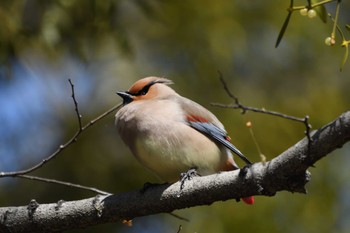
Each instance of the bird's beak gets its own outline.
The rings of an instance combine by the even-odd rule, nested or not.
[[[118,94],[121,98],[122,96],[123,101],[123,105],[125,105],[133,101],[133,96],[130,94],[126,92],[116,92],[116,94]]]

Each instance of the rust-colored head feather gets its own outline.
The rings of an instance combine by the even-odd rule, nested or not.
[[[156,98],[161,98],[167,95],[175,93],[175,91],[169,87],[167,86],[174,83],[170,80],[165,78],[155,77],[151,76],[153,77],[147,77],[140,80],[135,83],[131,86],[127,92],[129,94],[132,96],[132,101],[147,100]]]
[[[170,80],[165,78],[156,77],[152,76],[150,77],[148,77],[141,79],[135,83],[129,88],[128,92],[131,94],[136,94],[145,87],[148,86],[152,86],[153,84],[160,83],[167,85],[170,85],[174,83]]]

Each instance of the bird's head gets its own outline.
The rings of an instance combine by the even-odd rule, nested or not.
[[[173,83],[171,80],[165,78],[153,77],[148,77],[141,79],[134,83],[127,91],[121,91],[116,93],[123,98],[123,104],[125,105],[135,101],[158,99],[159,98],[163,98],[170,95],[175,94],[175,91],[168,86],[169,85]]]

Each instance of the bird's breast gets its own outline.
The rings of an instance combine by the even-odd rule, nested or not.
[[[201,175],[211,174],[219,171],[227,159],[227,154],[226,150],[220,147],[206,136],[189,126],[186,122],[185,114],[182,112],[181,108],[172,102],[168,103],[164,101],[159,106],[151,108],[134,108],[125,110],[116,116],[117,127],[124,142],[128,145],[135,156],[144,166],[153,172],[164,181],[170,182],[178,180],[181,173],[195,167]]]

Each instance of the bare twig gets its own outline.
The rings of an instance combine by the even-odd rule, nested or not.
[[[75,108],[75,111],[77,115],[78,122],[79,128],[79,132],[83,131],[82,130],[82,116],[79,111],[78,104],[76,100],[75,94],[74,85],[71,80],[72,79],[68,79],[69,82],[71,87],[71,96],[73,100]]]
[[[70,86],[71,84],[72,96],[75,106],[75,110],[77,114],[79,125],[79,130],[65,143],[61,145],[57,148],[57,150],[47,157],[42,160],[42,161],[31,167],[23,170],[18,171],[4,172],[0,172],[0,178],[3,177],[12,177],[27,174],[34,171],[38,169],[48,162],[49,161],[53,159],[64,150],[72,144],[77,141],[77,140],[81,133],[91,127],[93,124],[102,119],[122,106],[122,104],[121,103],[117,105],[114,106],[105,112],[89,122],[89,123],[83,126],[82,127],[81,119],[81,115],[80,115],[74,92],[74,86],[71,81],[72,80],[69,80]]]
[[[105,195],[111,195],[111,193],[106,192],[93,187],[90,187],[72,183],[68,182],[61,181],[53,179],[44,178],[35,176],[25,175],[18,175],[13,177],[17,177],[26,179],[39,181],[49,183],[57,184],[66,186],[74,188],[77,188],[90,191],[98,194]]]
[[[171,213],[168,214],[171,215],[171,216],[176,218],[180,220],[187,221],[185,222],[189,222],[191,221],[187,218],[181,216],[173,213],[172,211]]]
[[[259,113],[266,114],[279,117],[290,120],[300,122],[304,124],[306,129],[305,133],[310,143],[312,140],[310,135],[310,131],[312,127],[309,123],[309,116],[305,116],[304,118],[301,118],[284,114],[279,112],[267,110],[263,108],[258,108],[246,106],[240,103],[239,99],[230,91],[226,82],[223,77],[222,73],[220,71],[219,74],[219,78],[228,96],[234,100],[234,104],[228,105],[226,105],[218,103],[212,103],[213,106],[221,107],[224,108],[241,109],[241,113],[244,114],[248,111]]]
[[[180,233],[182,229],[182,225],[179,225],[179,227],[177,233]]]
[[[235,101],[236,105],[240,106],[240,104],[237,97],[232,93],[228,87],[227,83],[226,82],[223,77],[223,74],[219,71],[218,70],[219,78],[225,90],[229,97],[230,97]]]
[[[122,103],[118,103],[120,104],[114,106],[99,116],[89,122],[89,123],[82,127],[82,131],[83,131],[90,127],[98,121],[102,119],[113,112],[118,109],[122,106]]]

